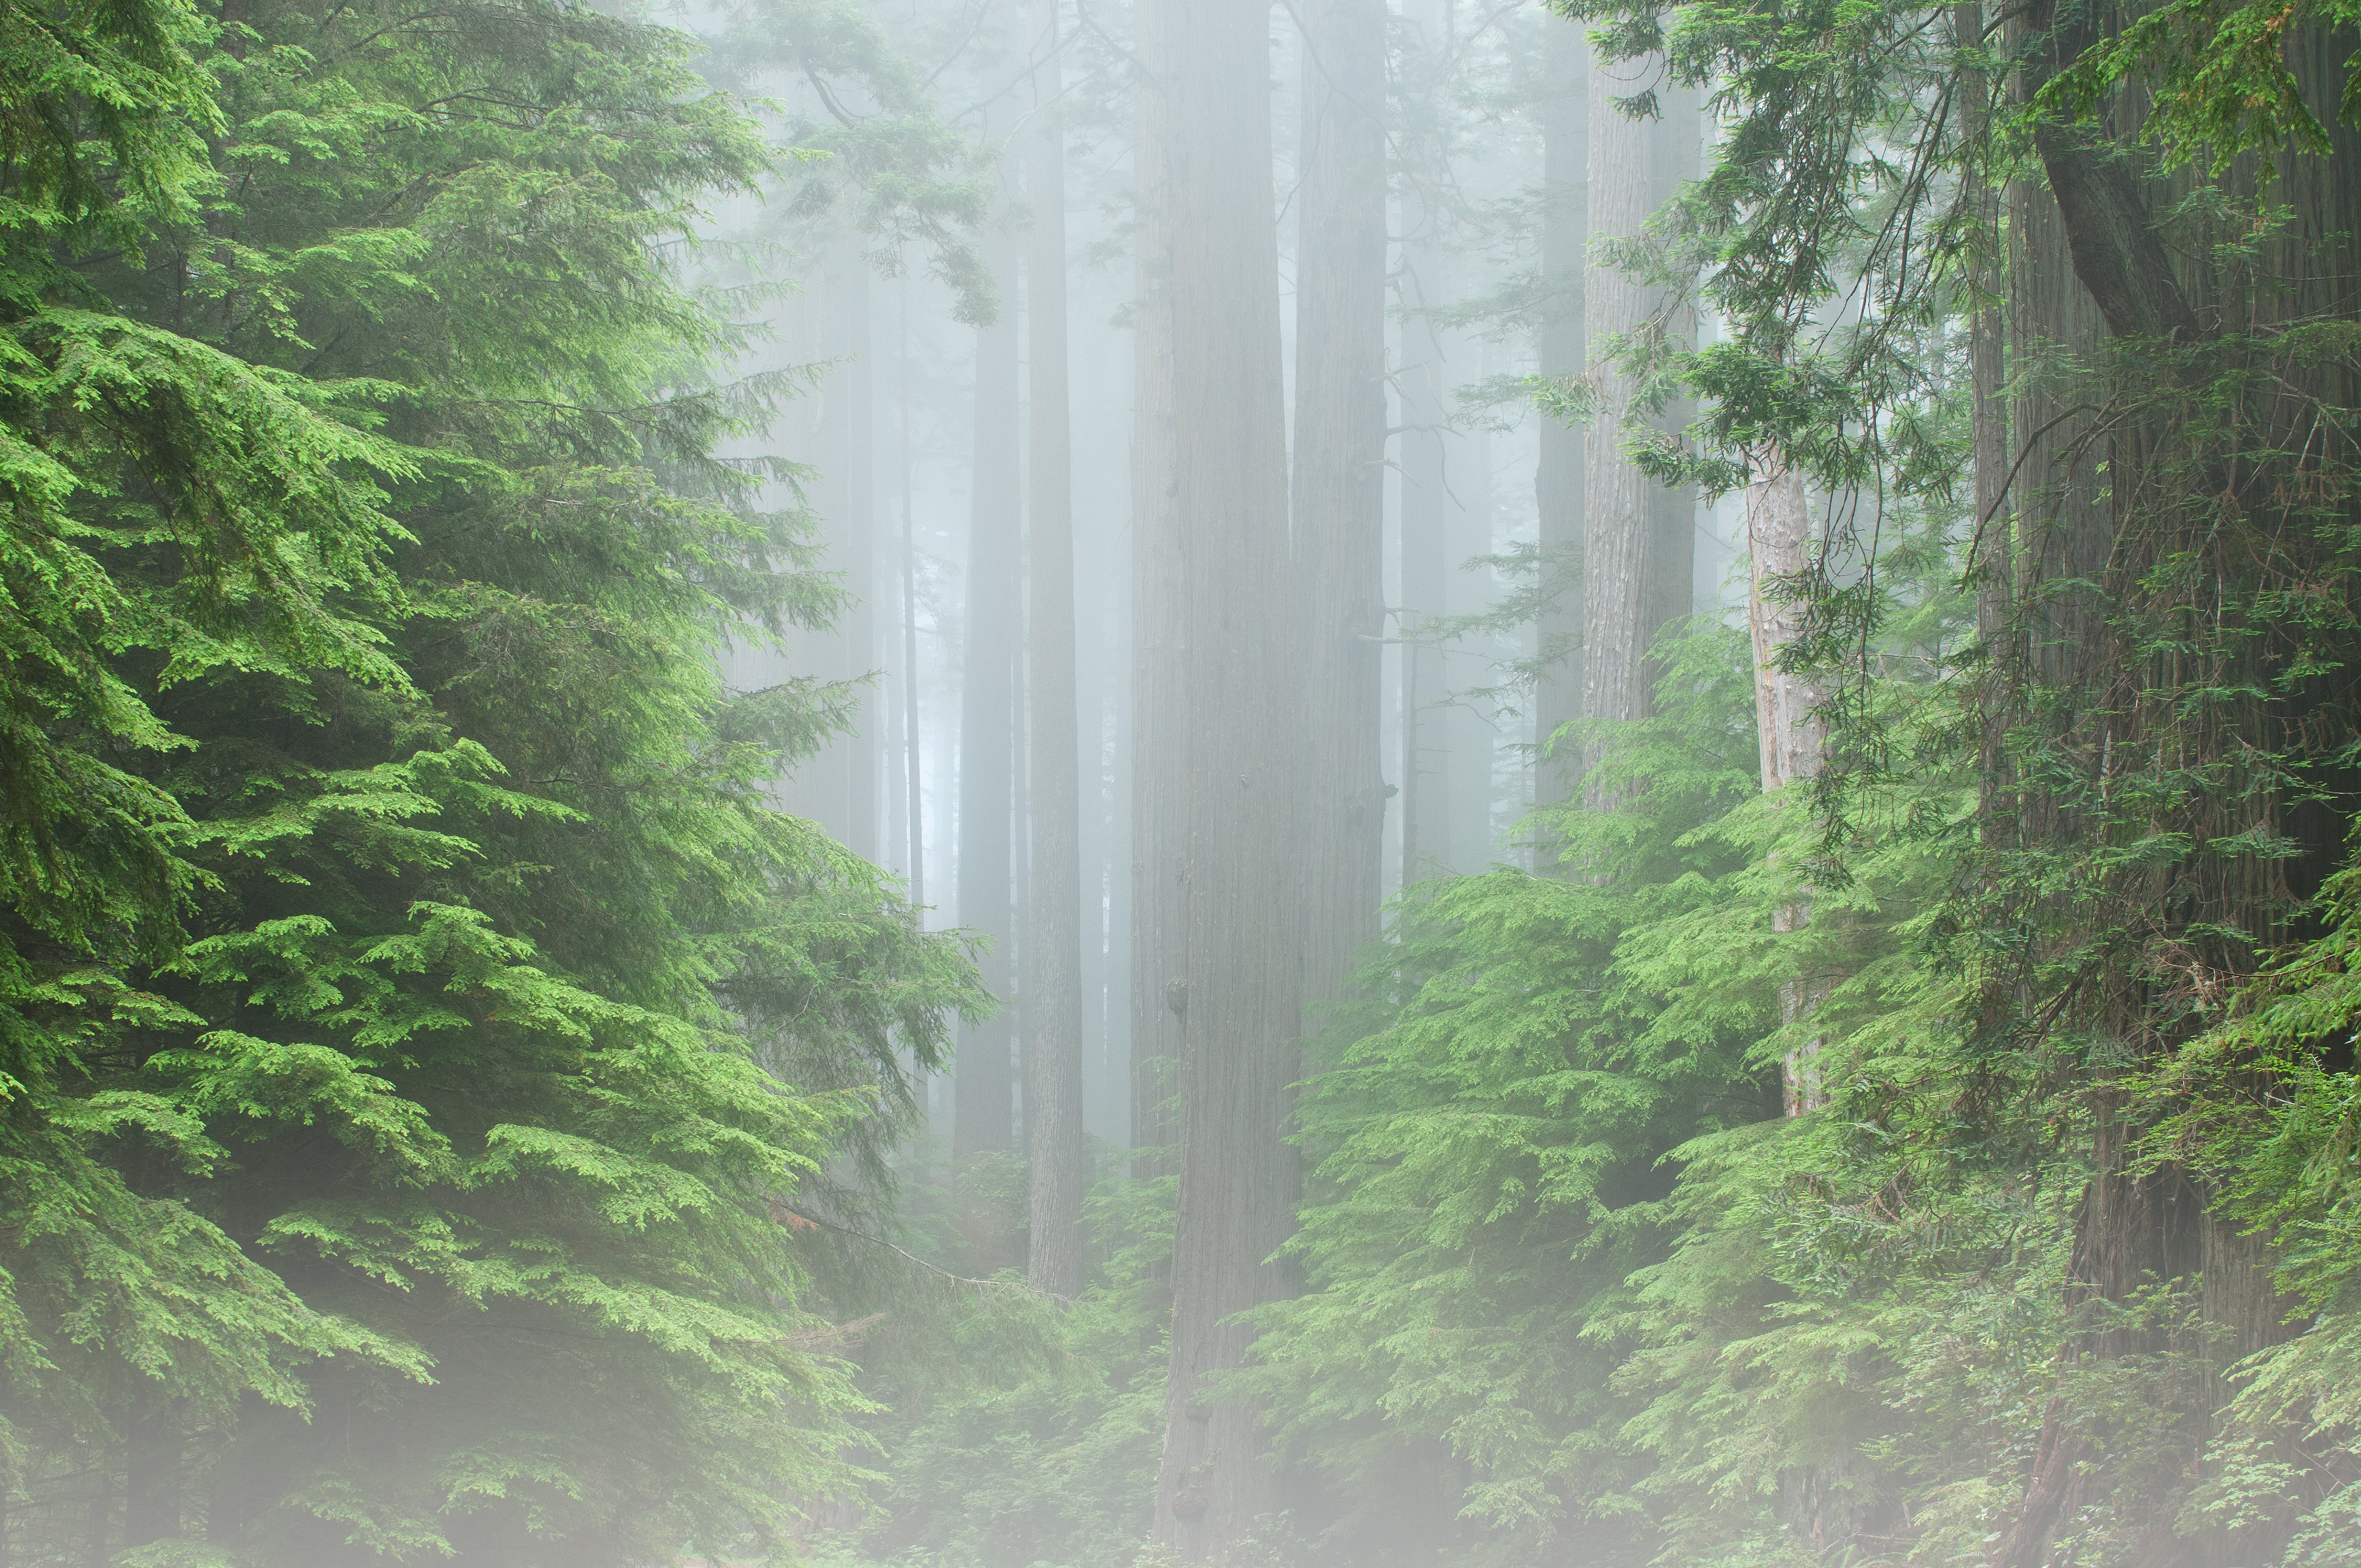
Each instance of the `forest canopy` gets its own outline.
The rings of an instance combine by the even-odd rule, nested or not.
[[[628,1568],[808,1562],[849,1567],[2361,1568],[2360,802],[2361,16],[2343,1],[747,0],[676,9],[571,0],[0,0],[0,1568]]]

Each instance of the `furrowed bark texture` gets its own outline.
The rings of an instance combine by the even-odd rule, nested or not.
[[[978,960],[983,983],[997,997],[1009,995],[1012,900],[1011,814],[1014,769],[1015,652],[1020,640],[1021,492],[1017,456],[1023,434],[1019,421],[1019,331],[1014,308],[1016,247],[996,228],[984,241],[1004,306],[995,322],[978,330],[973,488],[970,534],[959,773],[958,917],[961,926],[989,937],[992,946]],[[1009,1151],[1013,1141],[1012,1033],[1007,1011],[967,1027],[955,1063],[954,1164],[962,1166],[980,1154]]]
[[[1578,376],[1588,368],[1583,298],[1588,192],[1587,104],[1591,92],[1590,51],[1578,24],[1557,20],[1549,27],[1547,72],[1551,87],[1543,114],[1545,200],[1542,265],[1549,314],[1539,336],[1539,370],[1549,377]],[[1539,652],[1547,662],[1535,689],[1535,742],[1546,750],[1561,727],[1581,717],[1584,621],[1581,564],[1584,543],[1585,436],[1581,431],[1552,418],[1541,421],[1536,485],[1542,584],[1550,592],[1538,628]],[[1578,746],[1536,760],[1534,780],[1536,804],[1558,803],[1572,797],[1581,770]]]
[[[1293,499],[1294,606],[1301,633],[1299,682],[1302,695],[1304,996],[1308,1005],[1343,996],[1355,951],[1378,935],[1384,798],[1379,734],[1385,408],[1386,188],[1384,131],[1386,12],[1380,0],[1306,0],[1301,10],[1306,28],[1297,287]]]
[[[2136,938],[2088,958],[2075,989],[2052,1005],[2059,1030],[2111,1043],[2086,1087],[2094,1168],[2076,1213],[2069,1304],[2123,1303],[2168,1282],[2184,1288],[2208,1327],[2202,1341],[2107,1313],[2069,1344],[2063,1368],[2086,1383],[2093,1367],[2191,1354],[2199,1373],[2164,1417],[2189,1476],[2205,1475],[2239,1362],[2294,1331],[2271,1278],[2268,1243],[2209,1213],[2209,1195],[2180,1168],[2143,1162],[2145,1099],[2122,1085],[2123,1063],[2152,1059],[2196,1026],[2165,997],[2175,966],[2229,989],[2289,931],[2288,917],[2345,852],[2342,832],[2270,784],[2239,784],[2234,761],[2248,745],[2282,745],[2285,716],[2260,694],[2207,703],[2200,723],[2179,698],[2192,688],[2261,694],[2268,663],[2253,645],[2209,638],[2183,585],[2213,578],[2243,591],[2256,572],[2304,570],[2301,505],[2282,510],[2293,477],[2269,450],[2299,445],[2312,399],[2349,407],[2356,390],[2343,367],[2290,359],[2269,367],[2279,398],[2242,402],[2238,462],[2229,460],[2220,408],[2202,401],[2216,367],[2251,374],[2279,326],[2351,314],[2361,291],[2361,192],[2350,175],[2361,141],[2334,114],[2349,47],[2298,25],[2285,58],[2335,146],[2333,157],[2280,157],[2270,193],[2280,221],[2262,243],[2227,261],[2208,252],[2226,236],[2185,214],[2169,248],[2158,224],[2192,187],[2189,170],[2160,179],[2109,138],[2123,136],[2144,107],[2135,93],[2103,107],[2094,123],[2037,127],[2042,178],[2010,187],[2009,369],[2019,480],[2006,499],[2016,523],[2010,630],[2025,691],[1996,681],[1993,719],[2038,739],[2045,770],[1993,795],[2009,817],[1987,835],[2070,863],[2106,845],[2110,779],[2192,759],[2216,763],[2233,782],[2151,813],[2201,846],[2261,830],[2302,846],[2295,858],[2203,853],[2147,873],[2107,877],[2094,904]],[[2055,1559],[2059,1533],[2087,1508],[2124,1505],[2067,1384],[2051,1402],[2017,1508],[1998,1531],[1990,1560],[2000,1568],[2033,1568]],[[2209,1522],[2166,1505],[2130,1550],[2138,1562],[2197,1568],[2279,1561],[2289,1532],[2261,1509],[2243,1527]],[[2121,13],[2038,5],[2008,28],[2020,102],[2103,37]],[[2026,922],[2052,963],[2070,959],[2091,911],[2034,901]],[[2180,378],[2193,397],[2189,413],[2159,398],[2095,437],[2090,405]],[[2126,386],[2108,357],[2161,343],[2200,350],[2193,373],[2169,360]],[[2188,617],[2197,630],[2185,645],[2155,645],[2136,629],[2159,617]],[[2253,196],[2260,172],[2251,157],[2224,177],[2237,194]],[[2292,551],[2292,564],[2260,565],[2257,538]],[[2097,787],[2077,792],[2049,782],[2079,773]]]
[[[2013,588],[2013,521],[2007,495],[2012,444],[2003,390],[2006,377],[2006,316],[1999,263],[2004,247],[1999,193],[1978,169],[1970,171],[1968,199],[1983,251],[1969,274],[1972,466],[1975,521],[1971,566],[1977,590],[1977,627],[1997,681],[2022,676],[2007,639]],[[1984,147],[1989,137],[1992,82],[1981,70],[1969,72],[1960,88],[1962,141],[1971,148]],[[1968,0],[1952,7],[1954,43],[1963,51],[1982,50],[1986,27],[1982,0]],[[1985,741],[1982,773],[1988,810],[2004,764],[1996,735]]]
[[[1172,1107],[1185,984],[1185,788],[1174,744],[1188,687],[1189,650],[1182,611],[1174,419],[1171,222],[1165,6],[1148,2],[1137,8],[1136,51],[1143,68],[1137,99],[1135,405],[1133,451],[1131,1017],[1133,1137],[1136,1174],[1145,1179],[1163,1172],[1178,1134]]]
[[[1293,639],[1287,621],[1288,516],[1268,104],[1268,6],[1260,0],[1153,0],[1163,12],[1170,187],[1176,502],[1182,540],[1179,584],[1192,668],[1173,752],[1186,772],[1187,959],[1176,1008],[1182,1021],[1180,1158],[1166,1431],[1154,1517],[1154,1537],[1186,1562],[1224,1558],[1275,1504],[1275,1486],[1252,1408],[1207,1398],[1209,1376],[1242,1365],[1254,1336],[1235,1316],[1282,1294],[1283,1273],[1270,1258],[1289,1232],[1296,1190],[1292,1152],[1284,1141],[1300,1005],[1293,703],[1287,701]]]
[[[1029,681],[1031,918],[1023,951],[1027,1016],[1024,1106],[1028,1169],[1028,1280],[1037,1288],[1069,1299],[1081,1293],[1083,1264],[1082,1203],[1087,1183],[1087,1147],[1082,1129],[1079,745],[1076,693],[1071,426],[1069,411],[1063,124],[1060,112],[1060,0],[1033,0],[1034,108],[1026,159],[1031,225],[1027,273],[1029,353]]]

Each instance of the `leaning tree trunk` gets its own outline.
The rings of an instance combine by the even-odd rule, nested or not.
[[[1244,1364],[1255,1334],[1237,1316],[1282,1294],[1283,1275],[1272,1256],[1290,1232],[1296,1190],[1292,1151],[1284,1140],[1300,1006],[1294,724],[1287,606],[1289,530],[1268,102],[1268,0],[1150,0],[1163,15],[1170,207],[1175,505],[1182,537],[1178,587],[1191,669],[1170,756],[1186,770],[1185,964],[1171,1003],[1181,1025],[1179,1175],[1165,1438],[1154,1513],[1154,1538],[1186,1562],[1219,1558],[1242,1541],[1277,1498],[1256,1413],[1246,1403],[1213,1398],[1208,1381]]]
[[[1343,995],[1355,951],[1377,935],[1384,800],[1380,748],[1380,640],[1383,634],[1382,509],[1386,431],[1385,380],[1386,192],[1384,133],[1386,10],[1381,0],[1307,0],[1297,269],[1294,449],[1294,598],[1301,636],[1299,657],[1305,755],[1303,844],[1304,998],[1312,1004]]]
[[[1032,224],[1027,275],[1030,377],[1029,572],[1030,920],[1023,949],[1027,1016],[1024,1106],[1028,1169],[1028,1279],[1038,1288],[1061,1297],[1080,1294],[1083,1266],[1082,1202],[1087,1183],[1087,1147],[1082,1129],[1079,752],[1076,694],[1071,431],[1069,410],[1063,145],[1060,94],[1060,0],[1033,0],[1034,108],[1026,160]]]

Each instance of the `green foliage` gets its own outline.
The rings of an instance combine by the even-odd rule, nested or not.
[[[959,1565],[1131,1563],[1143,1553],[1163,1432],[1173,1180],[1134,1181],[1112,1175],[1113,1151],[1102,1149],[1102,1176],[1086,1208],[1093,1272],[1080,1301],[1056,1304],[1029,1294],[1016,1277],[926,1289],[924,1280],[897,1280],[894,1313],[863,1347],[862,1390],[878,1408],[863,1425],[886,1458],[861,1514],[816,1544],[821,1562]],[[959,1202],[971,1195],[910,1183],[907,1218],[924,1224],[929,1199]],[[958,1261],[957,1217],[948,1213],[924,1250],[947,1263]]]
[[[790,388],[707,385],[698,370],[742,335],[681,282],[679,240],[708,198],[765,179],[773,157],[754,122],[693,76],[688,38],[560,3],[390,8],[9,12],[0,402],[6,901],[0,916],[0,1459],[11,1550],[250,1564],[478,1560],[577,1564],[781,1552],[805,1503],[839,1486],[861,1398],[815,1315],[818,1250],[782,1225],[783,1203],[874,1204],[879,1152],[911,1116],[909,1071],[940,1060],[949,1014],[983,1004],[956,945],[922,936],[894,887],[768,801],[769,784],[839,721],[841,695],[806,684],[741,696],[714,673],[722,645],[822,623],[837,600],[793,514],[762,510],[763,476],[709,457]]]

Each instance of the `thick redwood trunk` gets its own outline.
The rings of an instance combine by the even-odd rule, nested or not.
[[[1268,87],[1269,11],[1265,0],[1151,0],[1163,16],[1170,188],[1175,508],[1180,532],[1179,587],[1191,672],[1170,757],[1186,770],[1185,962],[1170,1002],[1181,1025],[1179,1183],[1166,1429],[1154,1518],[1155,1538],[1186,1562],[1217,1559],[1237,1544],[1277,1500],[1259,1426],[1247,1405],[1209,1398],[1208,1380],[1244,1364],[1254,1334],[1236,1316],[1281,1294],[1284,1277],[1270,1258],[1289,1233],[1296,1190],[1292,1152],[1284,1141],[1301,992],[1294,702],[1289,700],[1293,635],[1288,615],[1288,515]]]
[[[1033,0],[1034,109],[1025,162],[1032,222],[1028,258],[1030,516],[1027,557],[1029,568],[1030,919],[1024,948],[1027,1023],[1024,1106],[1028,1170],[1028,1278],[1038,1288],[1069,1298],[1080,1293],[1083,1264],[1082,1210],[1087,1181],[1087,1148],[1082,1128],[1079,746],[1076,694],[1071,431],[1069,411],[1063,142],[1060,92],[1058,0]]]
[[[1309,1004],[1341,996],[1355,950],[1377,935],[1383,810],[1379,729],[1385,392],[1386,188],[1384,160],[1385,10],[1381,0],[1308,0],[1301,11],[1307,31],[1297,279],[1294,446],[1294,598],[1301,633],[1300,658],[1306,812],[1303,826],[1304,994]]]

